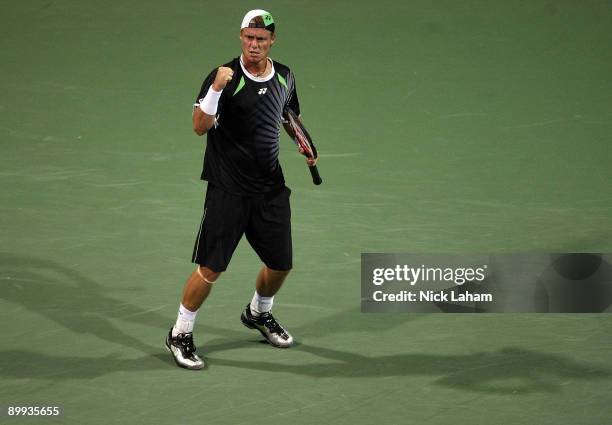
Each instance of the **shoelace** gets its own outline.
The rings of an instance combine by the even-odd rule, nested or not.
[[[176,339],[178,342],[182,347],[185,353],[189,356],[195,352],[196,348],[193,342],[193,338],[192,333],[188,333],[186,334],[181,334],[177,335]]]
[[[285,331],[280,324],[276,321],[272,315],[268,313],[265,313],[260,316],[260,320],[262,320],[265,327],[270,330],[271,333],[277,333],[286,336],[286,332]]]

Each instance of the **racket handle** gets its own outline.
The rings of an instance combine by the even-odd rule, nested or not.
[[[316,185],[320,185],[322,182],[322,180],[320,176],[316,165],[312,166],[309,166],[309,168],[312,178],[314,184]]]

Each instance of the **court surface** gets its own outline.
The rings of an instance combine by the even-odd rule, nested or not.
[[[609,1],[386,1],[231,2],[185,1],[92,2],[31,0],[4,4],[1,16],[0,121],[0,319],[3,330],[0,346],[0,405],[59,405],[64,411],[58,419],[0,417],[0,423],[355,424],[604,424],[612,417],[612,317],[605,315],[457,315],[361,314],[359,257],[362,252],[612,252],[611,146],[612,140],[612,7]],[[200,313],[194,339],[211,366],[196,373],[176,368],[162,343],[174,320],[201,215],[204,184],[198,180],[204,144],[191,130],[191,105],[207,72],[241,53],[237,32],[244,12],[257,6],[270,10],[277,22],[277,40],[271,56],[295,70],[304,121],[320,148],[321,187],[313,186],[304,162],[286,136],[282,137],[281,162],[292,193],[295,268],[276,300],[275,313],[300,342],[290,350],[273,349],[240,323],[239,314],[251,297],[259,262],[245,240]]]

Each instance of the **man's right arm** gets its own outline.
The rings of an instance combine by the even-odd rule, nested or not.
[[[199,106],[194,106],[193,115],[193,128],[195,133],[199,136],[204,135],[209,129],[213,127],[215,119],[215,116],[209,115],[205,113],[201,110]]]
[[[226,67],[219,67],[216,73],[215,79],[211,85],[206,95],[199,105],[194,106],[192,118],[194,131],[197,135],[202,136],[213,127],[216,117],[217,108],[221,93],[228,83],[232,80],[233,74],[233,69]]]

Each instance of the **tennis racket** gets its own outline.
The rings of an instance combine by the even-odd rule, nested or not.
[[[286,108],[285,111],[286,120],[291,128],[294,135],[293,140],[302,154],[308,158],[314,159],[318,158],[317,150],[309,134],[294,111],[290,108]],[[322,181],[316,165],[309,167],[313,182],[316,185],[320,185]]]

